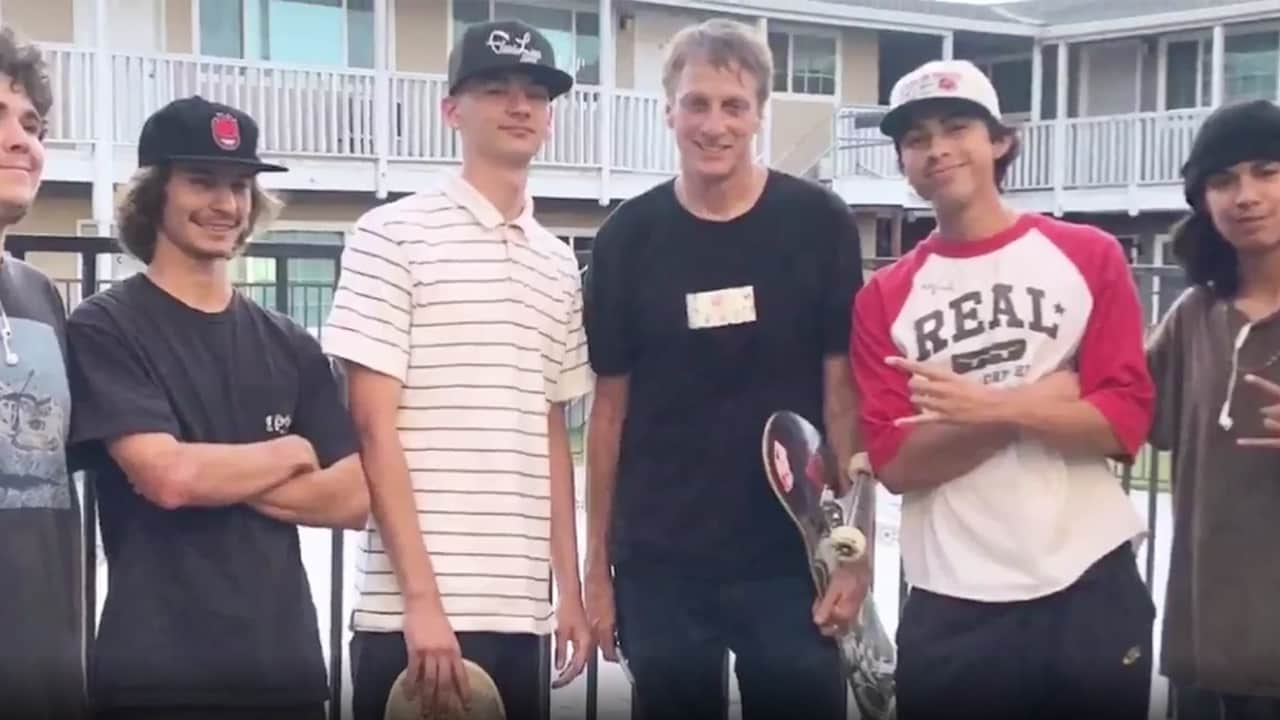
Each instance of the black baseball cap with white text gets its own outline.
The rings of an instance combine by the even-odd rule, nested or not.
[[[285,167],[263,161],[257,154],[259,126],[247,113],[227,105],[209,101],[197,95],[172,101],[152,114],[146,121],[140,135],[138,147],[138,167],[152,167],[177,162],[205,162],[243,166],[258,172],[287,172]]]
[[[495,75],[505,72],[517,71],[529,74],[533,81],[547,88],[552,99],[567,92],[573,85],[573,77],[556,66],[554,50],[548,39],[532,26],[518,20],[498,20],[468,26],[450,54],[448,72],[449,93],[454,94],[462,83],[476,77]]]

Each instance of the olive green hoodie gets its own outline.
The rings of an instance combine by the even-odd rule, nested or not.
[[[1249,373],[1280,383],[1280,313],[1251,324],[1232,304],[1199,287],[1184,292],[1150,337],[1147,358],[1158,393],[1151,443],[1172,452],[1174,532],[1164,617],[1161,669],[1174,683],[1224,693],[1280,697],[1280,449],[1239,448],[1237,438],[1274,435],[1263,427],[1260,408],[1280,402],[1242,379]]]

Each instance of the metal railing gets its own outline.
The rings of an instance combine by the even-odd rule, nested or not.
[[[1167,455],[1146,448],[1132,466],[1116,467],[1117,477],[1146,518],[1149,537],[1140,556],[1146,582],[1153,593],[1163,593],[1159,557],[1167,556],[1170,540],[1168,528],[1161,521],[1168,516],[1170,473]],[[77,278],[54,277],[69,310],[85,297],[85,288],[100,290],[116,280],[97,277],[98,257],[117,253],[111,241],[105,238],[9,236],[6,247],[19,258],[32,253],[73,255],[77,261]],[[329,717],[335,720],[341,716],[347,674],[344,665],[348,602],[346,576],[348,565],[343,531],[332,531],[328,569],[330,581],[327,612],[318,606],[322,618],[328,617],[327,645],[331,698]],[[274,282],[239,283],[238,289],[262,304],[284,312],[318,335],[332,299],[333,283],[295,282],[288,277],[288,262],[277,262]],[[1135,266],[1133,270],[1149,324],[1153,322],[1169,308],[1183,287],[1180,269],[1163,266]],[[333,246],[262,244],[249,245],[248,254],[259,257],[292,258],[327,258],[335,262],[335,279],[339,247]],[[85,620],[90,636],[97,623],[99,544],[86,540]],[[598,655],[589,662],[586,675],[583,713],[585,720],[595,720],[600,711],[602,667]],[[582,461],[583,434],[590,405],[589,396],[571,405],[567,411],[577,466]],[[92,481],[82,483],[85,538],[97,538],[96,508]],[[542,716],[546,719],[551,713],[549,648],[544,644]],[[879,539],[896,547],[897,517],[877,517]],[[891,262],[892,258],[867,258],[865,268],[869,271]],[[879,575],[885,562],[897,565],[892,552],[877,553]],[[898,600],[906,594],[898,565]],[[729,668],[726,663],[723,682],[730,686]],[[579,494],[584,484],[579,478]]]

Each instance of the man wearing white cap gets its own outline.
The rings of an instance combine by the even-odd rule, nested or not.
[[[909,595],[899,627],[898,698],[901,718],[1145,718],[1149,701],[1153,605],[1137,569],[1134,549],[1144,525],[1107,464],[1107,458],[1129,460],[1143,443],[1152,419],[1153,389],[1143,356],[1141,309],[1119,241],[1097,229],[1012,210],[1000,198],[999,185],[1017,150],[1016,133],[1002,123],[997,95],[989,80],[968,61],[940,61],[924,65],[897,82],[881,130],[894,140],[903,172],[916,192],[932,204],[938,229],[894,264],[876,273],[855,301],[852,365],[861,396],[860,427],[872,464],[887,489],[903,495],[901,545]]]

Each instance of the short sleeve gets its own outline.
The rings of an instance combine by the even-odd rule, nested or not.
[[[907,374],[888,365],[885,359],[903,354],[892,341],[891,328],[892,323],[884,296],[882,284],[874,280],[856,294],[852,320],[855,330],[851,333],[850,352],[852,373],[859,397],[858,418],[859,431],[874,471],[878,472],[895,457],[908,435],[909,430],[895,425],[895,420],[916,414],[916,410],[910,399]]]
[[[567,304],[568,311],[562,325],[561,343],[562,353],[554,364],[554,382],[549,385],[548,399],[552,402],[566,402],[587,394],[590,390],[591,380],[587,343],[583,322],[583,298],[582,283],[575,264],[566,279],[569,285],[570,298]]]
[[[413,307],[412,275],[402,247],[396,240],[361,221],[348,238],[340,260],[340,273],[329,315],[322,334],[323,351],[333,356],[405,382],[411,349],[411,323]]]
[[[592,244],[592,252],[584,284],[584,325],[591,368],[598,376],[624,375],[630,372],[634,361],[633,340],[630,335],[626,297],[625,267],[622,250],[629,234],[634,231],[620,215],[629,208],[624,204],[610,216],[600,228]]]
[[[830,218],[827,235],[831,244],[827,263],[826,290],[824,300],[824,317],[823,344],[825,355],[845,355],[850,349],[851,313],[854,299],[863,282],[861,241],[853,214],[838,196],[828,193],[831,201],[827,211]]]
[[[1128,457],[1133,458],[1147,440],[1151,425],[1154,397],[1153,386],[1143,347],[1144,325],[1136,286],[1119,242],[1108,236],[1103,239],[1096,266],[1087,270],[1086,275],[1093,297],[1092,309],[1082,338],[1079,359],[1079,379],[1082,398],[1091,404],[1105,417]]]
[[[1183,386],[1187,379],[1183,377],[1181,361],[1179,319],[1183,305],[1190,294],[1197,291],[1193,288],[1186,291],[1149,334],[1146,343],[1146,358],[1155,393],[1152,427],[1148,440],[1158,450],[1170,450],[1175,441]]]
[[[87,318],[98,313],[87,301],[73,313],[67,326],[68,346],[68,377],[72,398],[71,446],[97,442],[108,443],[125,436],[144,433],[163,433],[179,437],[180,427],[163,389],[155,382],[141,354],[115,326],[104,318]]]
[[[343,399],[343,393],[334,366],[323,352],[318,342],[305,331],[298,330],[297,355],[299,370],[299,400],[294,412],[293,430],[311,443],[322,468],[326,467],[358,451],[354,426]]]

